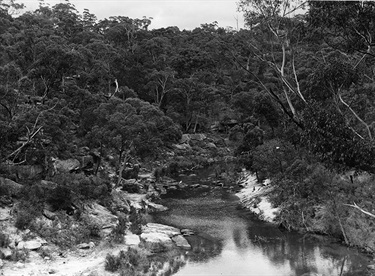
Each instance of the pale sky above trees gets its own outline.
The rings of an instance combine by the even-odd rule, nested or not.
[[[236,0],[70,0],[70,3],[74,4],[78,11],[81,12],[86,8],[100,19],[107,18],[110,16],[127,16],[131,18],[141,18],[144,16],[153,18],[150,28],[159,28],[171,26],[178,26],[181,30],[186,29],[191,30],[203,24],[217,21],[219,26],[224,28],[229,26],[235,29],[244,27],[242,14],[237,11]],[[27,9],[33,10],[38,7],[39,0],[19,0],[18,2],[26,5]],[[52,6],[61,2],[66,2],[63,0],[45,0],[45,3],[49,3]]]

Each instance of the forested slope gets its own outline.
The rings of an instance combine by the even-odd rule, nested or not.
[[[341,236],[346,243],[375,250],[375,238],[373,234],[374,190],[373,179],[374,165],[374,52],[373,48],[375,4],[371,2],[308,2],[303,13],[299,1],[256,1],[242,0],[239,4],[245,15],[248,28],[239,30],[219,28],[215,21],[190,31],[172,27],[150,30],[150,18],[134,19],[122,16],[99,20],[87,10],[80,15],[68,1],[51,7],[42,4],[36,11],[17,14],[18,4],[1,1],[0,20],[0,163],[14,166],[18,164],[43,166],[44,178],[48,178],[51,157],[64,159],[78,155],[82,146],[97,150],[103,156],[116,154],[117,168],[125,164],[130,156],[143,160],[160,158],[161,150],[177,142],[183,133],[209,132],[212,126],[221,123],[222,129],[237,146],[236,156],[249,169],[257,173],[259,179],[270,178],[275,189],[273,203],[283,208],[278,221],[287,228],[303,229]],[[348,171],[360,173],[362,177],[342,177]]]

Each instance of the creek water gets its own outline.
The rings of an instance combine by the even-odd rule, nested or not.
[[[206,188],[200,189],[193,189],[168,195],[162,199],[161,203],[169,208],[169,211],[158,213],[151,218],[155,222],[174,226],[181,229],[186,228],[193,230],[196,234],[187,238],[193,248],[185,254],[185,264],[178,269],[173,275],[182,276],[213,275],[295,276],[308,275],[341,276],[358,276],[371,275],[367,268],[370,258],[354,249],[347,248],[330,239],[315,235],[304,235],[283,231],[272,225],[255,220],[245,211],[238,208],[238,197],[220,188]]]

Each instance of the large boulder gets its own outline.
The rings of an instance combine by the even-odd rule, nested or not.
[[[161,233],[155,233],[157,232],[151,233],[152,232],[148,233],[142,233],[140,237],[142,242],[142,245],[147,249],[154,253],[163,252],[169,249],[173,248],[174,244],[171,239],[167,234]]]
[[[175,243],[177,247],[179,247],[183,249],[187,249],[187,250],[191,249],[191,245],[188,242],[182,235],[177,235],[179,236],[175,236],[171,238],[174,243]]]
[[[60,159],[53,158],[52,161],[54,172],[54,174],[59,173],[65,173],[77,170],[80,168],[80,162],[76,159],[59,160]]]
[[[118,217],[112,214],[108,209],[101,205],[95,202],[94,203],[86,204],[84,208],[83,214],[88,216],[91,220],[92,222],[97,224],[102,229],[110,228],[114,228],[118,223]]]
[[[44,240],[40,239],[33,239],[35,240],[25,241],[20,241],[17,246],[17,249],[23,249],[34,250],[38,250],[43,244],[47,244],[46,243]]]
[[[185,249],[191,249],[191,247],[187,240],[181,235],[181,231],[177,228],[165,225],[154,223],[148,223],[142,227],[142,231],[141,238],[143,244],[146,248],[151,250],[154,252],[159,252],[164,251],[175,246]]]

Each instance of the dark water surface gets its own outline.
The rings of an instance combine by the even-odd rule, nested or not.
[[[161,203],[170,208],[170,211],[159,213],[153,217],[153,221],[174,226],[180,228],[188,228],[193,230],[197,235],[187,237],[193,249],[187,254],[187,263],[174,274],[179,276],[214,275],[295,276],[308,275],[341,276],[359,276],[370,275],[366,268],[369,263],[369,257],[356,251],[337,244],[330,240],[319,236],[303,235],[281,231],[272,225],[252,220],[245,211],[238,210],[238,198],[220,189],[205,190],[193,197],[188,194],[178,194],[163,199]]]

